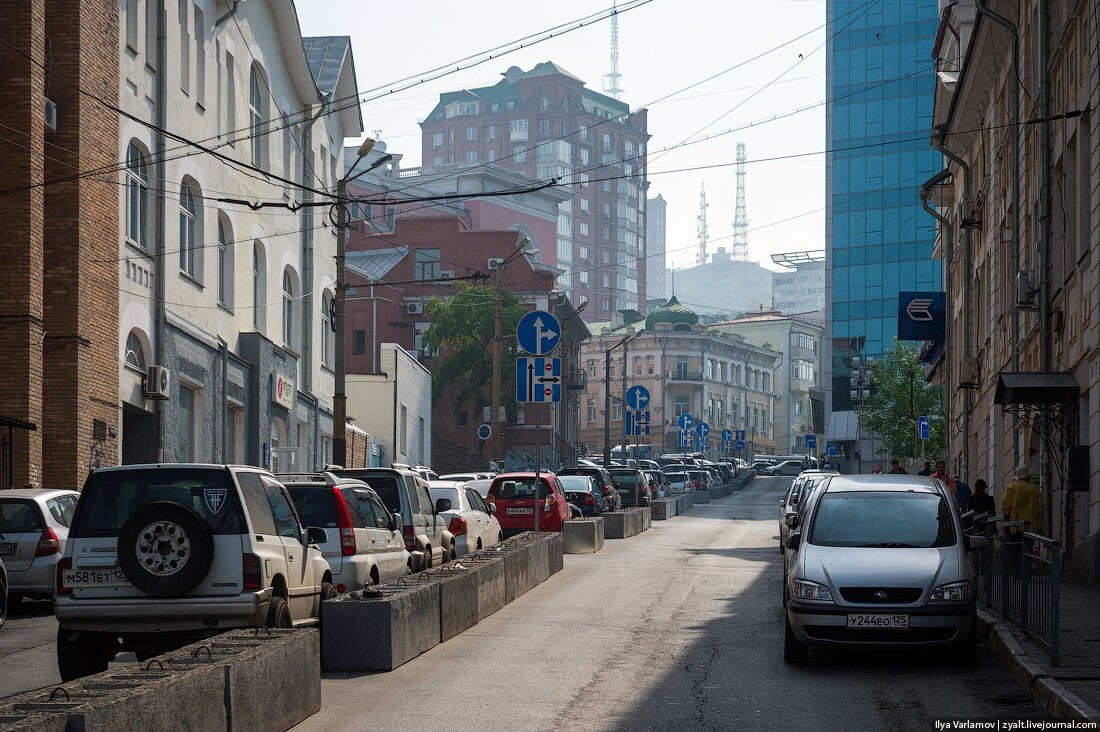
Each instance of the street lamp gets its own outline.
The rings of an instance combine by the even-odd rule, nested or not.
[[[359,161],[375,149],[377,140],[367,137],[359,147],[356,160],[350,168],[348,173],[337,182],[336,205],[337,220],[336,285],[334,323],[336,332],[335,367],[335,389],[333,407],[333,463],[343,466],[347,464],[346,424],[347,419],[346,372],[346,301],[348,286],[346,275],[347,183],[379,167],[392,159],[392,155],[387,153],[365,168],[351,175]]]
[[[861,418],[865,402],[871,395],[871,380],[870,373],[873,368],[874,360],[871,356],[864,359],[857,356],[851,359],[852,368],[850,398],[858,403],[856,453],[857,466],[856,473],[862,472],[862,431]],[[874,446],[872,433],[871,440],[871,449],[873,454]]]
[[[605,399],[604,422],[604,448],[603,455],[605,467],[610,463],[610,431],[611,389],[610,366],[612,352],[621,347],[625,347],[629,342],[637,337],[637,332],[633,331],[627,334],[617,343],[605,351]],[[624,357],[624,370],[627,364]]]

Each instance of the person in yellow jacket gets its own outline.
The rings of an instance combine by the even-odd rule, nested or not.
[[[1003,514],[1011,521],[1023,520],[1029,522],[1028,530],[1037,533],[1044,532],[1043,512],[1046,508],[1046,501],[1040,488],[1029,480],[1032,471],[1026,465],[1022,465],[1015,470],[1016,481],[1006,487],[1004,496],[1002,500]],[[1019,528],[1014,527],[1010,530],[1014,534],[1019,533]]]

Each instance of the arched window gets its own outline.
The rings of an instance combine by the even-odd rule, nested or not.
[[[127,240],[143,249],[148,249],[148,233],[149,187],[146,154],[135,140],[129,144],[127,151],[126,184],[126,232]]]
[[[200,207],[199,200],[200,196],[192,183],[185,181],[180,188],[179,207],[179,261],[181,271],[193,278],[200,279],[201,226]]]
[[[334,300],[332,294],[326,290],[322,297],[321,320],[321,365],[330,367],[334,361],[334,325],[333,310]]]
[[[133,328],[127,336],[124,359],[126,365],[143,373],[147,371],[147,360],[145,350],[145,346],[138,330]]]
[[[219,304],[231,309],[233,305],[234,254],[231,230],[229,223],[224,214],[219,214],[218,221],[218,300]]]
[[[284,344],[292,349],[296,348],[298,339],[297,315],[298,311],[297,304],[297,279],[292,269],[288,266],[284,271],[282,283],[283,321],[283,336]]]
[[[266,328],[266,264],[263,244],[259,241],[255,241],[253,249],[252,278],[253,282],[253,327],[258,332],[263,333]]]
[[[263,126],[269,117],[268,106],[267,82],[262,70],[257,64],[252,64],[250,75],[249,116],[252,161],[253,165],[266,169],[267,159],[267,142],[268,136],[264,133]]]

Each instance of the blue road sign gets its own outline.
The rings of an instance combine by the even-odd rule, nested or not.
[[[518,403],[555,403],[561,401],[561,358],[539,358],[519,357],[516,361],[516,397]]]
[[[626,410],[625,433],[628,436],[650,436],[650,411],[644,411]]]
[[[551,353],[557,346],[560,340],[561,328],[559,321],[550,312],[535,310],[526,314],[518,323],[516,333],[519,346],[527,353],[533,356],[542,356]]]
[[[733,432],[728,429],[724,429],[721,433],[721,438],[723,442],[729,442],[733,440]]]
[[[646,410],[650,401],[650,392],[644,386],[636,385],[629,388],[625,395],[625,400],[628,406],[634,410]]]
[[[930,418],[926,416],[920,416],[918,419],[918,438],[922,440],[926,440],[930,439]]]
[[[691,430],[694,425],[694,420],[691,414],[687,413],[682,413],[677,419],[678,426],[683,430]]]
[[[685,430],[678,431],[677,447],[690,447],[692,444],[692,436],[690,432]]]
[[[699,422],[695,427],[695,431],[700,437],[705,439],[710,432],[709,425],[705,422]]]
[[[735,441],[745,442],[745,430],[739,429],[734,431],[734,437]]]
[[[482,440],[487,440],[491,435],[491,425],[486,423],[479,426],[477,433],[478,438]]]
[[[744,440],[738,440],[734,443],[737,451],[741,451],[744,450],[746,444]]]
[[[836,456],[838,453],[837,446],[834,444],[829,444],[826,449],[827,455],[830,456]]]
[[[721,444],[721,451],[727,453],[731,451],[731,442],[723,440]]]
[[[807,449],[813,450],[816,449],[816,436],[812,434],[807,434],[805,437],[805,442]]]

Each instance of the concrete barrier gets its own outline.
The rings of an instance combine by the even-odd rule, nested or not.
[[[638,534],[650,528],[652,517],[651,511],[646,508],[628,508],[620,511],[603,513],[605,539],[618,539],[627,538]]]
[[[691,495],[693,505],[710,502],[710,496],[708,491],[693,491],[688,495]]]
[[[598,552],[604,545],[604,520],[601,516],[566,521],[563,525],[563,549],[565,554],[581,554]]]
[[[547,552],[549,563],[549,572],[548,577],[564,569],[564,535],[560,532],[556,532],[543,535],[539,537],[547,543]]]
[[[438,580],[440,591],[440,642],[444,642],[475,625],[478,621],[478,590],[481,578],[481,569],[479,565],[458,560],[442,566],[438,573],[432,573]]]
[[[651,519],[657,521],[666,520],[676,515],[678,504],[676,500],[670,498],[668,499],[654,499],[650,501]]]
[[[419,581],[404,579],[383,585],[372,591],[351,593],[323,603],[322,612],[323,631],[321,660],[322,668],[327,671],[391,671],[440,643],[440,584],[436,581]]]
[[[273,631],[269,637],[266,630],[241,630],[218,636],[211,644],[215,658],[239,648],[238,658],[223,662],[230,706],[230,729],[278,732],[289,729],[320,709],[321,703],[321,634],[316,628],[294,631]],[[186,729],[181,725],[170,723],[165,729]]]

